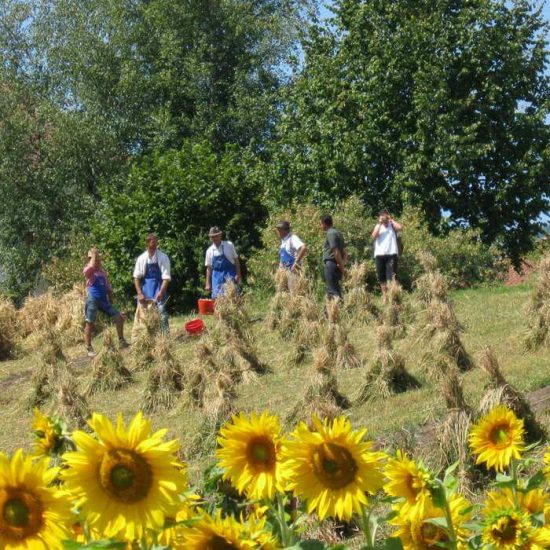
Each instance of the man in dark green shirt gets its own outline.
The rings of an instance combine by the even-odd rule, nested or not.
[[[326,232],[326,238],[323,249],[323,254],[324,274],[326,286],[326,293],[329,298],[342,296],[340,282],[345,273],[345,266],[346,256],[344,240],[340,232],[333,228],[333,223],[332,216],[328,215],[324,215],[321,219],[321,229]]]

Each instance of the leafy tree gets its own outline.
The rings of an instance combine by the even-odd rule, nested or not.
[[[335,15],[329,27],[315,24],[304,44],[304,68],[290,87],[269,164],[258,168],[275,203],[286,203],[304,194],[316,201],[336,200],[357,192],[372,212],[382,206],[398,211],[407,204],[422,208],[433,232],[443,232],[442,217],[450,215],[451,225],[479,228],[485,243],[497,243],[516,260],[531,244],[539,229],[538,216],[549,208],[548,180],[550,175],[549,80],[544,71],[547,61],[546,26],[539,10],[526,1],[472,0],[461,2],[414,0],[364,2],[360,0],[335,1]]]
[[[223,154],[218,155],[209,143],[186,140],[180,150],[151,153],[135,164],[126,178],[121,181],[108,183],[102,190],[103,203],[97,213],[94,234],[106,255],[108,268],[115,288],[130,297],[134,294],[132,275],[135,258],[144,250],[144,238],[150,231],[158,234],[161,248],[170,256],[172,264],[172,280],[170,292],[176,304],[188,303],[196,297],[196,291],[202,280],[205,250],[209,245],[208,228],[216,224],[224,230],[226,238],[233,240],[245,262],[247,253],[258,240],[257,223],[267,215],[261,203],[261,194],[257,184],[249,178],[249,160],[243,157],[236,146],[228,146]]]

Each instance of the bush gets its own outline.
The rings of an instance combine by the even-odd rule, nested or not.
[[[448,277],[451,288],[461,288],[496,278],[498,257],[493,249],[481,243],[478,231],[469,229],[450,229],[445,236],[435,236],[431,234],[419,211],[409,207],[399,219],[404,225],[403,235],[405,250],[399,264],[398,277],[403,286],[410,289],[414,280],[423,272],[418,258],[421,251],[429,250],[435,257],[441,270]],[[255,287],[263,290],[272,289],[273,283],[272,276],[278,264],[279,240],[274,227],[278,219],[289,219],[295,232],[308,246],[309,250],[305,261],[308,273],[312,274],[316,280],[320,280],[322,249],[325,237],[320,228],[320,217],[324,212],[321,208],[310,203],[301,203],[291,208],[271,211],[261,235],[262,248],[255,251],[249,263],[250,273],[249,280]],[[366,259],[371,267],[369,282],[371,286],[375,285],[372,234],[376,222],[374,218],[366,217],[366,211],[358,197],[352,197],[336,205],[333,215],[335,227],[342,232],[346,243],[349,257],[348,265]]]
[[[248,161],[233,147],[228,147],[222,155],[216,154],[207,142],[195,143],[188,139],[180,149],[161,153],[155,152],[134,165],[129,174],[121,183],[107,185],[102,191],[103,206],[98,211],[94,225],[94,231],[98,245],[106,254],[106,264],[115,292],[123,292],[128,298],[134,295],[132,276],[135,259],[144,249],[144,238],[148,232],[157,232],[160,248],[168,254],[172,263],[172,281],[169,291],[172,307],[194,304],[202,286],[205,250],[209,245],[208,228],[216,224],[224,230],[224,237],[234,241],[239,252],[245,257],[251,246],[258,243],[257,225],[267,215],[261,204],[261,192],[248,175]]]

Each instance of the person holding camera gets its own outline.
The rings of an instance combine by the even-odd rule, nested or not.
[[[395,279],[397,270],[399,251],[398,239],[403,227],[400,223],[393,219],[387,210],[383,210],[379,212],[379,219],[372,233],[374,241],[374,255],[378,280],[381,288],[383,299],[383,303],[386,303],[386,295],[388,283]]]

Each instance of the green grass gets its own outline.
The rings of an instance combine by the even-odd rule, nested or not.
[[[462,341],[474,358],[484,345],[493,346],[507,380],[521,390],[530,391],[550,384],[550,353],[546,350],[525,354],[520,343],[527,323],[523,310],[531,289],[527,286],[480,288],[454,292],[452,296],[457,315],[465,329]],[[420,367],[423,344],[410,336],[397,342],[397,348],[406,358],[408,369],[419,378],[423,387],[388,399],[350,408],[348,412],[353,424],[367,426],[371,437],[392,441],[403,439],[417,426],[431,422],[443,416],[445,406],[436,386],[425,377]],[[307,381],[308,364],[297,367],[291,366],[288,360],[291,352],[290,344],[271,332],[259,320],[254,323],[254,331],[261,359],[268,364],[272,372],[260,377],[256,384],[238,387],[237,407],[247,411],[268,409],[285,417],[300,396]],[[29,449],[32,445],[31,421],[32,411],[27,408],[25,402],[30,389],[30,371],[38,362],[38,353],[25,353],[17,360],[0,363],[0,411],[2,418],[0,425],[0,450],[8,453],[21,446]],[[120,410],[127,418],[138,410],[147,373],[139,373],[135,383],[120,391],[96,395],[89,399],[91,409],[114,417]],[[154,428],[167,427],[170,435],[180,439],[185,454],[201,424],[201,412],[181,406],[166,413],[152,415]],[[375,349],[373,324],[352,327],[351,340],[367,364]],[[464,390],[468,402],[473,408],[478,405],[487,378],[479,368],[464,375]],[[340,373],[338,379],[341,391],[353,399],[362,381],[363,372],[354,370]],[[179,344],[178,353],[184,364],[192,361],[194,350],[193,340]],[[266,303],[256,300],[251,317],[259,319],[265,314]],[[67,351],[73,361],[84,356],[84,347],[76,347]],[[170,320],[173,332],[181,331],[186,318],[181,317]],[[190,461],[194,473],[210,459],[198,457]],[[84,380],[91,366],[85,362],[78,369],[80,380]],[[46,404],[45,411],[51,412]]]

